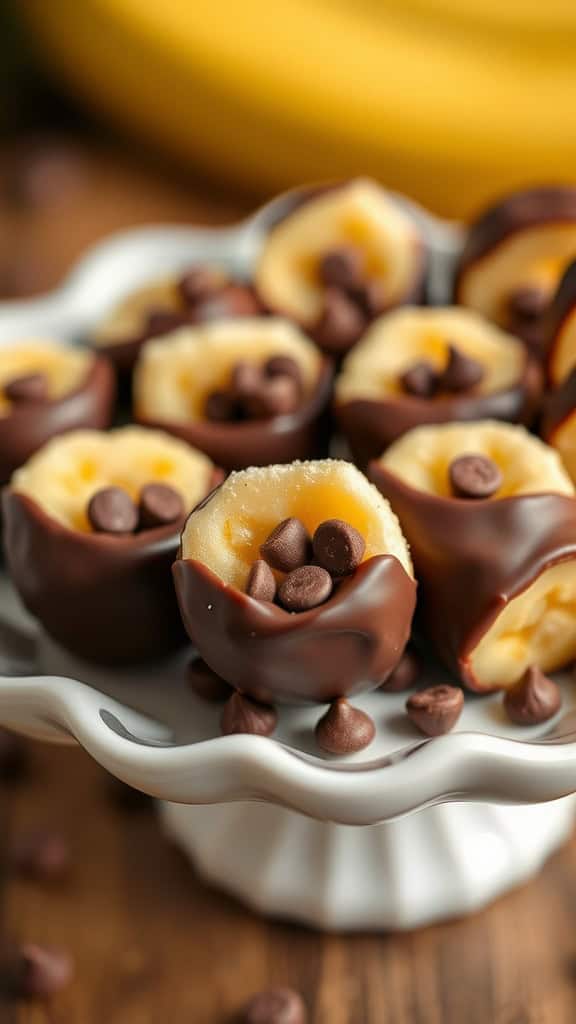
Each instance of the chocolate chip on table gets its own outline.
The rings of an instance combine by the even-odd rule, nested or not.
[[[352,245],[343,245],[327,251],[321,256],[319,264],[319,274],[321,282],[327,287],[334,287],[343,291],[348,291],[356,288],[363,283],[365,268],[365,259],[363,251],[359,248]]]
[[[111,486],[97,491],[90,500],[87,511],[88,518],[93,530],[97,532],[119,535],[130,534],[136,530],[138,523],[138,509],[126,491],[119,487]]]
[[[31,943],[27,943],[16,949],[3,952],[0,961],[0,990],[3,996],[15,999],[49,999],[63,989],[71,982],[74,972],[73,960],[67,952]]]
[[[289,988],[280,988],[263,991],[254,995],[243,1009],[239,1019],[241,1024],[307,1024],[308,1016],[303,1000],[299,993]]]
[[[339,577],[350,574],[356,570],[361,563],[365,550],[365,540],[356,528],[341,519],[331,519],[323,522],[318,526],[314,534],[312,543],[315,561],[333,576]]]
[[[339,755],[354,753],[364,749],[373,741],[375,734],[375,726],[371,717],[360,709],[352,707],[343,697],[334,701],[324,715],[318,721],[315,732],[316,740],[320,748],[328,753]]]
[[[152,337],[166,334],[179,328],[188,323],[188,319],[186,315],[177,311],[163,310],[150,310],[147,315],[145,327],[145,333]]]
[[[439,377],[438,373],[430,363],[424,360],[414,362],[400,377],[400,383],[403,389],[406,393],[419,398],[429,398],[433,396],[438,389]]]
[[[233,395],[225,391],[215,391],[207,396],[204,407],[204,414],[207,419],[212,422],[231,422],[237,420],[239,412],[238,404]]]
[[[278,718],[277,711],[273,706],[256,701],[236,691],[227,701],[223,709],[220,722],[222,735],[243,734],[270,736],[275,730]]]
[[[314,329],[314,333],[320,343],[333,352],[345,351],[353,345],[361,336],[366,326],[366,319],[358,307],[344,292],[332,287],[325,290],[323,310]]]
[[[454,496],[465,499],[487,499],[494,495],[502,485],[502,475],[498,466],[489,458],[481,454],[465,454],[453,460],[449,467],[448,475],[451,489]]]
[[[278,376],[286,376],[291,377],[298,382],[301,387],[301,371],[296,360],[289,356],[280,354],[271,357],[263,364],[263,373],[265,377],[272,378]]]
[[[267,562],[261,559],[255,561],[250,570],[246,587],[246,594],[251,597],[257,600],[269,602],[273,602],[276,594],[276,581],[272,571]]]
[[[311,565],[304,565],[289,573],[283,579],[278,588],[277,598],[282,607],[291,612],[300,612],[312,609],[322,604],[330,597],[333,587],[332,579],[329,573],[321,566]]]
[[[199,657],[195,657],[190,663],[187,670],[187,682],[196,695],[211,703],[220,703],[228,699],[234,691],[231,686],[208,666],[206,662]]]
[[[451,730],[458,720],[461,714],[464,702],[464,695],[460,688],[444,684],[427,688],[411,695],[406,701],[406,709],[408,716],[415,726],[426,736],[438,736],[446,733]]]
[[[14,403],[29,403],[46,401],[49,396],[48,380],[45,374],[41,373],[32,373],[16,377],[9,381],[4,386],[4,396]]]
[[[260,547],[260,554],[269,565],[278,570],[285,572],[289,572],[307,564],[311,551],[311,540],[307,530],[301,520],[295,517],[291,517],[279,523]]]
[[[179,492],[167,484],[151,482],[141,489],[139,501],[139,527],[144,530],[171,524],[183,519],[185,515],[185,508],[183,500]]]
[[[421,667],[419,659],[413,652],[408,650],[404,652],[398,664],[378,689],[388,693],[399,692],[410,689],[415,685],[421,672]]]
[[[248,415],[252,418],[267,418],[291,413],[299,407],[301,397],[299,384],[293,377],[286,375],[277,375],[262,383],[258,391],[244,401],[244,407]]]
[[[468,391],[480,383],[484,376],[484,368],[480,362],[466,355],[451,344],[448,349],[448,360],[445,368],[439,379],[439,385],[441,390],[457,393]]]
[[[535,285],[524,285],[511,292],[508,298],[508,313],[513,325],[520,323],[532,322],[540,318],[548,307],[549,297],[546,290]]]
[[[0,783],[14,783],[20,781],[27,775],[29,767],[29,753],[26,741],[21,737],[5,729],[0,728]]]
[[[557,683],[542,672],[537,666],[533,665],[528,668],[518,683],[505,692],[503,699],[503,705],[509,719],[513,722],[524,725],[535,725],[546,721],[556,714],[562,703],[561,691]]]
[[[185,306],[193,307],[198,303],[216,294],[226,287],[227,281],[225,274],[216,268],[204,266],[198,266],[192,268],[183,275],[177,283],[177,291]]]
[[[17,837],[10,852],[10,863],[16,872],[27,877],[43,881],[55,881],[60,879],[68,873],[71,863],[70,848],[64,836],[57,832],[46,829],[24,833]]]

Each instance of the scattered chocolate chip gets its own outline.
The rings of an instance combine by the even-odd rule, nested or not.
[[[114,776],[110,776],[107,780],[107,788],[111,800],[116,806],[120,810],[127,813],[136,813],[150,809],[153,805],[152,798],[148,795],[126,783]]]
[[[231,375],[231,390],[236,398],[241,399],[249,398],[259,393],[263,385],[262,372],[260,366],[254,363],[244,361],[240,361],[233,367]]]
[[[291,517],[278,524],[272,531],[260,548],[261,555],[269,565],[278,570],[285,572],[289,572],[306,564],[309,558],[311,550],[311,541],[307,530],[302,521],[295,517]]]
[[[314,534],[312,543],[315,561],[333,576],[340,577],[354,572],[361,563],[365,550],[365,541],[360,532],[344,520],[332,519],[323,522],[318,526]]]
[[[204,407],[204,414],[207,419],[212,422],[231,422],[237,419],[239,411],[238,404],[233,396],[227,392],[223,391],[215,391],[207,396]]]
[[[65,951],[28,943],[18,949],[3,953],[0,963],[0,989],[4,995],[16,999],[49,999],[67,986],[72,979],[74,972],[73,960]]]
[[[462,690],[453,686],[442,684],[426,688],[411,695],[406,702],[406,710],[410,719],[423,734],[429,736],[439,736],[451,730],[458,720],[461,714],[464,702],[464,696]]]
[[[429,398],[433,396],[438,389],[439,378],[438,374],[432,365],[424,360],[416,362],[400,375],[400,383],[403,389],[406,393],[419,398]]]
[[[111,486],[97,491],[90,500],[87,511],[89,521],[94,531],[119,535],[134,533],[138,524],[138,509],[126,491],[119,487]]]
[[[226,285],[226,275],[219,269],[207,266],[198,266],[192,268],[181,277],[177,284],[177,291],[185,306],[193,307],[198,303],[213,296],[222,290]]]
[[[37,830],[20,835],[14,843],[11,852],[10,861],[15,871],[27,877],[42,880],[50,881],[60,879],[68,873],[71,862],[70,848],[65,838],[59,833],[48,830]]]
[[[441,390],[457,393],[467,391],[479,384],[484,375],[484,369],[481,363],[459,351],[455,346],[450,345],[448,349],[448,360],[445,368],[440,378],[439,385]]]
[[[385,681],[381,684],[380,689],[386,692],[400,692],[412,688],[416,683],[421,672],[421,666],[418,657],[411,651],[405,651],[398,664]]]
[[[480,454],[465,454],[453,460],[449,467],[449,480],[452,492],[457,497],[467,499],[486,499],[495,494],[502,485],[502,475],[498,466],[489,458]]]
[[[29,403],[46,401],[49,396],[48,380],[45,374],[41,373],[32,373],[14,378],[6,383],[4,387],[4,395],[11,401],[15,403]]]
[[[286,376],[291,377],[298,382],[301,387],[301,372],[296,360],[289,356],[285,355],[276,355],[271,357],[264,363],[263,372],[266,377],[272,378],[278,376]]]
[[[158,336],[169,333],[185,325],[188,321],[187,315],[175,311],[165,310],[152,310],[147,314],[145,329],[145,333],[151,337]]]
[[[352,245],[342,245],[342,246],[329,250],[321,256],[319,264],[319,273],[321,281],[325,286],[332,287],[345,291],[354,289],[363,283],[365,267],[364,251]]]
[[[227,319],[259,315],[260,307],[251,289],[245,286],[230,284],[198,303],[195,307],[192,314],[195,322],[209,322],[221,319]]]
[[[0,727],[0,782],[11,783],[17,782],[24,778],[28,772],[29,766],[29,757],[28,746],[23,738]]]
[[[343,697],[332,703],[326,712],[317,723],[315,734],[318,745],[321,749],[331,754],[342,755],[357,752],[366,748],[373,741],[375,734],[375,726],[371,717],[362,710],[352,707]]]
[[[348,298],[345,293],[334,288],[327,288],[324,294],[324,307],[321,315],[314,329],[314,333],[320,343],[327,349],[334,352],[343,352],[350,348],[361,336],[366,326],[366,319],[356,304]]]
[[[241,734],[247,734],[269,736],[275,731],[278,717],[276,709],[271,705],[261,703],[235,691],[227,701],[223,709],[220,722],[222,735]]]
[[[504,708],[510,720],[518,724],[527,725],[535,725],[546,721],[556,714],[562,703],[561,691],[557,683],[545,675],[537,666],[533,665],[528,668],[518,683],[505,692],[503,699]]]
[[[286,375],[278,375],[262,383],[258,391],[244,401],[244,407],[248,415],[252,418],[267,418],[291,413],[299,406],[301,397],[299,384],[294,378]]]
[[[307,1024],[308,1016],[304,1003],[300,995],[295,990],[287,988],[279,988],[260,992],[251,998],[243,1010],[240,1018],[241,1024]]]
[[[285,609],[291,612],[301,612],[317,607],[326,601],[331,595],[333,586],[330,574],[322,566],[310,565],[304,565],[290,572],[281,582],[278,589],[278,600]]]
[[[373,319],[378,316],[385,310],[387,302],[386,291],[381,281],[372,280],[366,282],[354,291],[352,295],[357,304],[368,319]]]
[[[140,492],[139,505],[139,527],[144,530],[159,527],[182,520],[185,515],[184,503],[180,493],[170,486],[166,484],[152,482],[144,486]]]
[[[246,594],[251,597],[257,600],[269,602],[273,602],[276,594],[276,583],[274,575],[267,562],[261,559],[255,561],[250,570],[246,587]]]
[[[187,681],[196,695],[211,703],[219,703],[228,699],[233,692],[232,687],[208,666],[203,659],[196,657],[190,663],[187,670]]]
[[[527,285],[518,288],[511,293],[508,299],[508,313],[513,324],[529,323],[539,319],[545,311],[550,301],[546,290],[534,285]]]

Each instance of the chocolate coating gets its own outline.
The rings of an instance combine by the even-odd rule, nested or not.
[[[14,471],[23,464],[45,443],[54,436],[79,428],[105,429],[111,423],[115,394],[115,381],[112,367],[104,358],[97,357],[90,366],[84,379],[79,387],[57,399],[40,402],[20,402],[13,405],[7,415],[0,417],[0,483],[7,483]]]
[[[552,377],[551,366],[560,335],[569,319],[576,311],[576,260],[567,267],[543,321],[543,338],[546,349],[546,355],[549,377]]]
[[[204,452],[218,465],[230,470],[278,463],[285,463],[324,454],[327,445],[326,426],[323,416],[331,392],[333,368],[327,360],[322,364],[317,385],[312,395],[301,404],[294,412],[265,420],[228,423],[210,421],[184,422],[151,420],[139,416],[139,422],[147,426],[166,431]]]
[[[360,466],[365,466],[371,459],[376,458],[395,440],[414,427],[426,424],[487,419],[496,419],[529,425],[535,416],[542,388],[542,372],[537,363],[529,358],[522,376],[516,385],[506,390],[484,395],[471,393],[448,396],[442,395],[429,399],[403,395],[378,400],[357,398],[343,403],[335,402],[336,417],[349,444],[355,461]]]
[[[375,461],[369,467],[369,477],[391,504],[400,520],[411,550],[419,586],[419,616],[421,625],[439,656],[471,690],[484,690],[475,677],[469,660],[472,652],[508,602],[521,593],[546,569],[565,560],[576,558],[576,500],[569,496],[554,494],[531,494],[472,503],[463,500],[440,498],[412,488]]]
[[[555,391],[549,393],[546,397],[543,408],[541,423],[541,436],[553,445],[556,433],[576,412],[576,366]]]

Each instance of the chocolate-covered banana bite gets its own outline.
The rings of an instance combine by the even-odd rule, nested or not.
[[[167,276],[150,281],[132,291],[113,307],[92,334],[92,344],[107,355],[120,371],[126,372],[132,369],[142,345],[150,338],[165,336],[182,326],[224,319],[258,315],[260,306],[250,285],[234,279],[220,266],[196,265],[179,275]]]
[[[79,428],[102,428],[108,426],[112,417],[115,394],[114,374],[107,361],[94,355],[90,350],[63,344],[50,339],[30,339],[0,348],[0,483],[6,483],[13,472],[47,441],[54,436]]]
[[[189,517],[182,535],[181,553],[173,568],[180,609],[188,634],[209,666],[239,691],[259,701],[326,702],[374,687],[385,681],[398,662],[409,635],[416,590],[408,549],[399,525],[387,502],[354,466],[334,459],[246,469],[232,474]]]
[[[328,353],[338,355],[344,353],[356,343],[372,320],[384,311],[418,299],[423,295],[426,264],[425,247],[414,219],[375,182],[368,179],[357,179],[342,185],[308,190],[288,205],[288,213],[272,226],[263,244],[254,272],[255,288],[265,308],[296,321]]]
[[[413,555],[419,586],[419,620],[433,649],[470,689],[482,691],[512,688],[532,665],[546,672],[560,668],[576,656],[576,502],[574,488],[555,451],[520,427],[490,420],[473,423],[417,427],[392,445],[380,460],[370,462],[369,475],[399,516]]]
[[[485,417],[528,423],[532,420],[541,390],[541,369],[520,340],[504,332],[473,311],[454,307],[438,308],[406,307],[379,318],[344,361],[335,388],[335,413],[356,461],[361,465],[380,455],[385,448],[408,430],[420,424],[472,420]]]
[[[171,566],[177,552],[180,532],[188,512],[222,478],[208,458],[170,435],[137,427],[126,427],[111,432],[77,431],[51,441],[15,473],[3,496],[5,550],[10,574],[24,604],[56,642],[79,657],[106,664],[137,662],[167,654],[185,641],[172,585]]]
[[[135,370],[133,391],[135,416],[139,422],[164,429],[206,452],[217,464],[229,469],[284,462],[321,454],[326,442],[326,423],[323,415],[329,400],[333,369],[313,343],[288,321],[262,317],[205,325],[180,331],[171,338],[146,343]]]
[[[544,323],[548,306],[566,266],[576,257],[576,188],[567,186],[549,186],[532,188],[509,195],[485,211],[470,227],[458,267],[455,290],[456,301],[477,310],[520,337],[539,352],[545,342]]]

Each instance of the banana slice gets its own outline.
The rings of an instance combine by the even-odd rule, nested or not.
[[[45,400],[56,401],[82,387],[90,370],[94,363],[94,355],[87,349],[65,345],[50,339],[30,339],[0,349],[0,417],[9,415],[15,404],[5,392],[6,386],[16,379],[32,375],[40,374],[45,378],[46,388]]]
[[[408,301],[421,284],[423,267],[422,244],[413,220],[372,180],[358,179],[342,187],[322,190],[300,205],[273,229],[265,242],[256,266],[254,277],[257,290],[267,307],[290,317],[307,327],[311,327],[320,319],[324,304],[324,288],[319,275],[320,259],[328,251],[351,245],[358,248],[364,256],[366,276],[382,285],[386,308]]]
[[[380,461],[372,463],[370,475],[400,517],[413,554],[421,587],[422,615],[430,641],[441,656],[471,689],[503,689],[512,686],[532,663],[547,672],[561,667],[576,656],[576,505],[573,486],[556,452],[520,427],[494,422],[418,427],[393,444]],[[483,455],[497,464],[502,484],[488,500],[452,499],[449,468],[455,459],[467,454]]]
[[[99,348],[108,348],[138,337],[145,332],[147,318],[151,312],[160,311],[169,314],[182,310],[182,302],[178,293],[176,279],[172,277],[163,277],[159,279],[149,282],[129,293],[112,309],[93,333],[92,338],[93,344]]]

